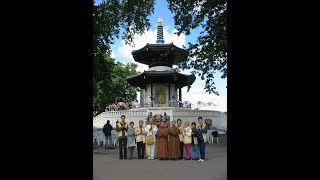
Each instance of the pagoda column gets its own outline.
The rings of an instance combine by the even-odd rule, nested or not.
[[[179,101],[183,102],[182,101],[182,95],[181,88],[179,88]],[[179,102],[179,107],[181,107],[180,103]]]
[[[145,89],[140,88],[140,103],[141,107],[144,107],[145,105]]]
[[[168,84],[168,106],[171,107],[170,100],[171,100],[170,89],[170,81]]]
[[[153,83],[151,83],[151,93],[150,97],[153,96]],[[151,98],[151,107],[153,107],[153,102],[154,102]]]

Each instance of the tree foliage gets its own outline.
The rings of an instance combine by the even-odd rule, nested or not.
[[[197,42],[193,44],[189,43],[188,49],[189,53],[188,61],[181,63],[179,67],[183,69],[193,69],[193,72],[201,76],[202,80],[206,80],[205,88],[207,92],[219,95],[216,89],[214,81],[214,73],[220,70],[223,74],[221,78],[227,78],[227,0],[168,0],[168,7],[175,15],[174,17],[175,25],[178,31],[177,34],[179,35],[184,32],[186,35],[190,35],[191,30],[201,26],[203,29],[197,39]]]
[[[128,76],[137,75],[138,73],[136,69],[138,65],[133,63],[124,64],[119,62],[117,62],[112,72],[112,80],[111,87],[109,91],[113,93],[109,95],[112,100],[118,101],[129,102],[136,100],[137,96],[137,91],[138,89],[134,87],[129,85],[125,79]]]
[[[149,29],[151,25],[147,17],[154,12],[154,6],[155,0],[104,0],[98,5],[93,5],[93,38],[94,42],[93,47],[95,51],[93,53],[106,53],[110,54],[110,45],[114,43],[115,38],[119,38],[120,33],[120,29],[124,29],[121,36],[124,41],[128,44],[133,44],[133,38],[135,34],[140,34],[141,36],[144,31]]]
[[[115,96],[119,95],[121,97],[126,93],[126,98],[131,99],[137,95],[132,93],[132,88],[128,88],[126,84],[119,78],[125,78],[124,74],[129,75],[134,75],[134,70],[129,68],[137,68],[133,65],[128,65],[131,67],[124,67],[124,65],[117,64],[110,56],[111,52],[111,48],[110,45],[114,43],[115,38],[119,38],[120,33],[120,29],[124,29],[121,36],[127,44],[132,44],[134,34],[141,34],[146,30],[148,30],[151,25],[147,17],[154,12],[154,0],[143,1],[139,0],[106,0],[97,5],[96,6],[93,0],[93,109],[94,115],[104,111],[106,104],[115,100]],[[119,71],[115,71],[116,68]]]
[[[119,62],[115,62],[109,55],[104,55],[104,64],[108,64],[110,68],[112,67],[108,73],[109,77],[106,77],[102,80],[94,84],[94,88],[96,92],[94,93],[93,100],[93,107],[94,115],[96,115],[104,111],[105,111],[106,105],[112,103],[121,101],[124,102],[130,102],[137,99],[137,88],[131,86],[126,82],[125,77],[133,75],[137,75],[138,73],[136,70],[137,64],[132,63],[124,64]]]
[[[96,73],[95,70],[93,74],[97,76],[93,78],[93,116],[94,116],[104,111],[104,109],[106,105],[111,99],[107,98],[113,93],[110,91],[112,80],[111,78],[113,69],[115,68],[115,64],[113,59],[107,54],[106,54],[102,57],[101,61],[99,58],[99,62],[96,58],[97,64],[96,68],[97,66]]]

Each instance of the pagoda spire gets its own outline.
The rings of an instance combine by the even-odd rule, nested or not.
[[[157,37],[157,41],[155,41],[159,44],[163,44],[164,43],[163,28],[163,24],[162,19],[159,15],[158,22],[158,26]]]

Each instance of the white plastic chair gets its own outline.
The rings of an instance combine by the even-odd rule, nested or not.
[[[119,147],[119,144],[117,135],[116,131],[112,131],[112,135],[113,145],[115,147]]]
[[[219,134],[225,134],[226,132],[226,128],[222,126],[218,126],[220,127],[217,127],[217,130]]]
[[[212,131],[211,135],[213,136],[213,140],[215,137],[217,142],[219,145],[219,135],[218,131]]]
[[[101,142],[102,142],[102,146],[105,147],[106,143],[105,137],[103,133],[100,132],[97,136],[98,145],[99,147]]]
[[[207,134],[208,138],[208,144],[213,144],[213,138],[212,134],[213,130],[208,130]]]

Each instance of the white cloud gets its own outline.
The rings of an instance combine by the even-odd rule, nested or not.
[[[182,88],[182,101],[189,101],[193,104],[192,108],[197,108],[197,102],[200,101],[204,103],[212,102],[212,103],[216,104],[216,106],[212,106],[198,107],[202,110],[210,110],[227,111],[227,81],[228,80],[219,78],[221,77],[220,73],[216,73],[218,74],[215,74],[215,86],[219,92],[219,96],[206,92],[204,88],[205,86],[205,80],[201,80],[200,76],[196,75],[196,80],[195,80],[188,93],[187,91],[187,87]],[[190,75],[192,70],[193,69],[190,69],[186,70],[180,71],[180,73]],[[175,65],[173,65],[173,68],[178,67]]]
[[[164,28],[167,32],[170,28],[170,26],[169,25],[165,25]]]
[[[112,50],[111,54],[111,58],[116,58],[116,56],[114,52]]]
[[[205,80],[201,80],[201,79],[198,75],[196,79],[196,80],[191,87],[189,92],[187,92],[187,87],[182,88],[182,100],[185,101],[189,101],[193,104],[192,108],[197,108],[197,102],[200,101],[204,103],[212,102],[213,103],[217,106],[213,106],[209,107],[210,106],[203,107],[199,107],[199,109],[204,110],[209,110],[227,111],[227,90],[226,85],[227,87],[227,82],[224,78],[224,80],[220,79],[215,79],[216,85],[216,87],[220,95],[218,96],[211,93],[212,94],[210,94],[204,90],[205,84]],[[181,72],[185,74],[191,74],[184,71]],[[217,81],[221,81],[218,84]]]
[[[125,40],[124,42],[122,39],[120,47],[113,52],[115,52],[115,56],[119,58],[126,58],[132,62],[136,63],[133,58],[131,52],[134,50],[140,49],[140,48],[144,47],[147,43],[154,44],[156,43],[157,31],[157,30],[151,31],[153,30],[147,30],[149,31],[145,31],[142,35],[135,35],[133,42],[134,42],[135,46],[135,47],[130,46],[125,44]],[[165,27],[163,31],[165,43],[172,43],[172,42],[178,47],[182,48],[185,43],[185,36],[186,35],[182,34],[179,36],[173,33],[177,31],[176,29],[170,32],[166,31],[170,28],[166,27]],[[138,63],[138,68],[138,69],[142,70],[146,70],[145,68],[148,66]]]
[[[131,52],[133,50],[128,50],[132,48],[128,45],[126,45],[125,46],[124,41],[121,41],[122,46],[117,50],[115,54],[116,54],[117,57],[124,58],[126,58],[133,59],[129,57],[132,57]]]
[[[137,71],[140,72],[144,72],[144,71],[149,69],[149,66],[138,62],[134,62],[137,64],[138,64]]]

